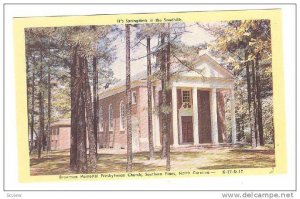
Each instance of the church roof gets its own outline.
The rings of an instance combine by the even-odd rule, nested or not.
[[[199,53],[199,56],[197,56],[191,61],[197,65],[206,62],[210,63],[210,66],[224,77],[231,79],[234,79],[232,72],[220,65],[216,59],[206,51],[203,51]],[[113,93],[115,93],[120,92],[125,90],[126,80],[122,80],[109,87],[101,92],[100,98],[104,98],[111,95]],[[132,88],[136,86],[142,85],[146,81],[147,77],[147,70],[138,73],[132,76],[131,77],[131,82]],[[171,73],[182,72],[192,72],[200,74],[202,69],[194,68],[187,68],[186,66],[180,65],[176,65],[171,68]],[[158,69],[154,70],[153,72],[157,71]]]

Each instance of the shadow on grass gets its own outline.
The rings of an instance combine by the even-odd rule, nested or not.
[[[30,167],[35,169],[31,169],[31,175],[57,175],[66,174],[70,174],[72,173],[69,168],[69,161],[62,161],[58,162],[46,162],[38,167]]]
[[[219,160],[214,160],[212,164],[209,166],[205,166],[197,167],[197,169],[225,169],[246,168],[259,168],[274,167],[275,163],[274,150],[263,150],[241,149],[231,149],[226,155],[226,157]]]
[[[30,166],[34,166],[40,164],[42,164],[48,161],[53,161],[53,162],[63,159],[67,159],[65,160],[69,161],[68,158],[69,160],[69,156],[50,156],[46,157],[43,157],[39,159],[38,158],[34,158],[30,159]]]
[[[175,151],[171,151],[171,168],[174,170],[181,170],[190,169],[188,170],[202,169],[206,170],[211,169],[223,169],[246,168],[258,168],[275,167],[275,161],[274,150],[270,149],[266,150],[260,150],[240,148],[234,149],[230,148],[221,150],[219,149],[199,149],[199,151],[183,151],[185,152]],[[45,154],[41,159],[37,159],[36,154],[31,155],[30,163],[31,175],[51,175],[72,174],[76,174],[69,169],[69,151],[55,151]],[[126,154],[117,154],[101,153],[98,155],[97,168],[97,173],[111,173],[126,172],[127,157]],[[155,156],[154,160],[148,160],[148,152],[139,152],[133,154],[133,172],[158,171],[164,171],[165,169],[166,160],[162,160],[160,157],[161,152],[155,152]]]
[[[126,172],[127,158],[126,154],[113,154],[115,155],[107,154],[99,154],[97,171],[100,173],[119,172]],[[137,172],[154,171],[163,170],[166,168],[163,166],[158,166],[155,162],[151,163],[147,163],[148,159],[148,154],[144,152],[140,152],[138,153],[134,153],[133,158],[134,158],[133,165],[133,171]],[[160,159],[160,153],[155,153],[155,158],[156,160]]]

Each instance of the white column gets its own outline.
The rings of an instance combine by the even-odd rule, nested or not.
[[[193,105],[192,104],[193,110],[193,133],[194,141],[194,145],[198,145],[199,143],[199,139],[198,122],[198,102],[197,91],[197,87],[193,87],[192,89]]]
[[[232,89],[230,93],[230,97],[231,113],[231,118],[232,134],[232,144],[235,144],[236,142],[236,127],[235,112],[235,103],[234,90]]]
[[[159,105],[159,90],[160,90],[158,86],[155,86],[154,96],[155,106],[153,108],[155,109],[156,113],[155,112],[153,120],[155,124],[153,128],[154,134],[153,132],[154,136],[154,142],[155,146],[161,146],[160,139],[160,131],[159,118],[159,114],[157,109]]]
[[[218,130],[217,113],[217,103],[216,94],[216,90],[214,87],[211,91],[210,98],[210,103],[211,121],[211,133],[212,143],[216,145],[218,144]]]
[[[172,89],[172,117],[173,133],[173,146],[178,146],[178,127],[177,106],[177,90],[175,86],[173,86]]]

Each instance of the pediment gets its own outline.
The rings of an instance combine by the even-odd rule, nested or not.
[[[196,66],[194,70],[188,70],[188,71],[181,74],[181,76],[192,77],[196,77],[215,78],[223,78],[227,79],[230,78],[230,79],[234,78],[231,72],[226,69],[222,66],[210,56],[206,54],[202,55],[201,55],[196,63]]]

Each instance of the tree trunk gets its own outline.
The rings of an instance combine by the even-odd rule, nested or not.
[[[91,94],[91,90],[89,82],[88,71],[88,64],[86,58],[83,61],[83,66],[82,64],[83,70],[84,87],[85,101],[86,120],[88,136],[89,144],[89,172],[93,172],[92,173],[96,172],[97,168],[97,154],[96,137],[94,132],[93,117],[94,117],[93,110],[92,98]]]
[[[160,68],[162,76],[161,80],[162,90],[162,114],[162,137],[163,135],[162,144],[162,149],[161,158],[165,159],[167,157],[168,133],[168,124],[167,101],[167,85],[166,60],[166,52],[165,48],[163,48],[160,50],[161,56],[161,63]],[[164,46],[165,44],[165,35],[163,34],[161,34],[161,46]]]
[[[152,89],[151,70],[151,53],[150,49],[151,45],[150,44],[151,40],[150,36],[147,36],[147,82],[148,100],[148,130],[149,148],[149,160],[154,159],[154,154],[153,137],[153,133],[152,116]]]
[[[96,148],[98,148],[97,146],[98,138],[99,120],[99,104],[98,87],[98,75],[97,62],[96,57],[93,57],[93,99],[94,115],[94,119],[93,117],[94,123],[94,130],[96,141]],[[97,154],[97,149],[96,152]]]
[[[37,137],[37,145],[38,155],[38,159],[42,158],[41,157],[42,143],[42,137],[43,125],[42,110],[43,103],[42,102],[42,95],[40,91],[39,92],[38,96],[39,100],[39,133]]]
[[[45,151],[45,139],[46,141],[45,137],[46,139],[45,124],[45,104],[44,99],[45,95],[43,91],[42,93],[42,114],[41,112],[42,116],[43,127],[42,136],[42,140],[41,142],[42,146],[42,150]]]
[[[79,95],[78,102],[78,108],[76,109],[78,117],[77,120],[77,130],[76,128],[77,134],[77,158],[76,156],[77,161],[76,164],[78,173],[87,173],[87,164],[86,143],[86,119],[85,104],[84,81],[83,76],[79,75],[84,73],[83,72],[83,59],[79,57],[78,61],[80,62],[76,65],[76,82],[75,87],[76,93],[80,94]]]
[[[39,77],[40,75],[39,86],[39,95],[38,93],[39,99],[39,127],[38,144],[38,157],[40,160],[41,156],[41,151],[43,147],[44,135],[44,107],[43,90],[43,64],[42,66],[43,60],[42,51],[40,51],[40,72]]]
[[[169,89],[170,83],[170,66],[171,68],[170,55],[171,57],[170,50],[171,46],[170,45],[170,25],[168,22],[168,27],[167,40],[168,42],[166,48],[167,46],[166,53],[166,71],[167,83],[166,81],[167,87],[167,106],[170,107],[171,107],[171,90]],[[166,144],[166,155],[167,159],[166,164],[166,170],[169,171],[170,171],[171,167],[170,160],[170,135],[171,123],[169,120],[170,113],[168,110],[167,115],[167,119],[166,123],[170,125],[169,126],[166,130],[167,137]],[[174,110],[172,111],[176,111],[178,110]]]
[[[221,90],[219,93],[218,91],[216,95],[217,101],[217,112],[218,130],[218,141],[221,143],[228,143],[227,136],[227,134],[225,126],[225,109],[224,94]],[[236,121],[238,130],[237,132],[240,132],[240,121],[239,119]],[[238,134],[237,137],[238,141],[240,141],[240,134]]]
[[[252,148],[255,148],[256,146],[256,142],[255,133],[253,125],[252,117],[251,102],[251,96],[252,90],[251,92],[251,87],[250,70],[249,63],[247,60],[246,67],[246,71],[247,85],[247,89],[248,103],[248,107],[249,119],[251,135],[252,141],[251,140]],[[248,55],[246,52],[245,59],[246,60],[248,59]]]
[[[244,140],[245,140],[245,131],[244,133],[245,127],[245,113],[244,111],[241,115],[241,130],[239,135],[240,139],[239,141]],[[244,103],[243,94],[242,92],[240,96],[241,102],[241,106],[244,107]]]
[[[51,107],[52,109],[51,104],[51,78],[50,67],[50,63],[48,66],[48,122],[47,127],[48,125],[47,138],[47,151],[51,150],[50,149],[50,140],[51,126],[50,128],[51,122]]]
[[[34,118],[35,102],[34,104],[35,100],[35,74],[33,70],[32,73],[32,83],[31,87],[32,91],[31,96],[32,99],[31,104],[31,125],[30,123],[31,127],[30,130],[31,130],[30,134],[31,138],[30,149],[30,155],[34,147],[34,142],[33,138],[34,132]]]
[[[125,25],[126,31],[126,97],[127,101],[126,105],[127,105],[126,109],[127,121],[127,169],[126,167],[127,172],[131,172],[132,170],[132,163],[133,159],[132,148],[132,130],[131,111],[132,107],[131,88],[131,82],[130,78],[131,74],[130,67],[130,25],[128,24]]]
[[[262,147],[264,144],[264,136],[263,127],[262,114],[262,110],[261,93],[261,88],[260,73],[260,69],[258,59],[258,57],[257,57],[255,62],[256,72],[256,82],[257,92],[256,96],[257,102],[257,118],[258,128],[260,144]]]
[[[78,170],[77,169],[77,135],[78,113],[80,93],[79,92],[79,85],[78,81],[79,79],[78,74],[79,76],[78,67],[78,57],[77,53],[78,47],[76,46],[77,47],[73,47],[73,61],[71,67],[71,132],[70,153],[70,169],[74,171]]]
[[[27,94],[27,98],[29,99],[29,95],[31,94],[30,91],[31,88],[32,90],[32,85],[30,88],[29,85],[30,80],[29,77],[29,54],[31,53],[26,53],[26,82],[27,88],[26,86]],[[29,134],[31,127],[31,120],[32,118],[28,116],[28,136],[29,138]],[[28,138],[29,150],[29,154],[31,154],[32,138],[29,143],[29,139]],[[29,101],[28,99],[27,101],[27,108],[29,114],[30,111]],[[32,115],[31,113],[30,116]]]
[[[256,140],[256,146],[260,146],[260,138],[258,128],[258,122],[257,118],[258,113],[257,108],[257,88],[256,83],[257,85],[256,78],[256,71],[255,64],[252,60],[252,77],[253,99],[253,111],[254,125],[254,129]]]

